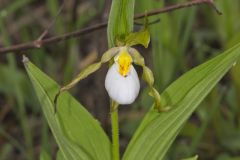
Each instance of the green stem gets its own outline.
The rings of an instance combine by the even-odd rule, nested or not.
[[[119,148],[119,132],[118,115],[118,104],[116,102],[112,101],[111,106],[111,116],[112,132],[112,154],[113,160],[118,160],[120,159]]]

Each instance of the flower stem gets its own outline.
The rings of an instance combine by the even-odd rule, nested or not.
[[[118,104],[116,102],[112,101],[111,106],[111,116],[112,132],[112,154],[113,160],[118,160],[120,159],[119,150],[119,132],[118,115]]]

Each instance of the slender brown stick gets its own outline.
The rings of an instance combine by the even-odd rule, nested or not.
[[[55,18],[53,20],[47,27],[44,31],[39,37],[37,40],[38,41],[42,41],[48,33],[51,28],[52,28],[56,21],[58,16],[59,16],[64,6],[64,2],[60,7]]]
[[[194,6],[203,4],[207,4],[213,7],[214,10],[220,15],[222,14],[217,8],[214,4],[213,0],[192,0],[192,1],[179,4],[178,4],[167,6],[163,8],[153,10],[149,12],[147,12],[148,17],[149,16],[151,16],[167,12],[173,11],[179,9],[186,8]],[[141,13],[143,14],[139,14],[134,17],[135,19],[139,19],[144,17],[146,14],[146,13]]]
[[[39,40],[39,38],[36,40],[30,42],[14,45],[8,47],[2,48],[0,48],[0,55],[5,54],[11,52],[17,52],[24,51],[29,49],[40,48],[40,47],[67,40],[73,38],[77,38],[82,35],[101,29],[106,27],[107,26],[107,22],[102,22],[82,29],[77,31],[72,32],[63,34],[61,35]],[[157,9],[153,10],[146,13],[142,13],[135,15],[134,19],[139,19],[144,18],[146,14],[149,16],[153,16],[155,15],[164,13],[169,12],[180,9],[203,4],[207,4],[211,6],[218,14],[222,14],[216,7],[214,4],[213,0],[192,0],[192,1],[179,4],[176,4],[164,7],[165,8]]]

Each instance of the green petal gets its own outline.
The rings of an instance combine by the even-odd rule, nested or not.
[[[164,108],[161,107],[160,99],[160,95],[158,91],[154,88],[154,79],[153,72],[146,66],[145,65],[144,59],[140,53],[135,49],[133,48],[129,48],[129,52],[131,55],[133,59],[133,62],[137,65],[141,66],[143,70],[143,80],[146,81],[150,89],[150,93],[149,94],[154,98],[155,102],[155,109],[157,109],[159,111],[163,111],[168,110],[168,107]]]

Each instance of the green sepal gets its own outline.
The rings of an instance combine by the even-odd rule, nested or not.
[[[138,45],[138,44],[142,45],[146,48],[148,48],[148,47],[150,40],[150,33],[148,29],[146,28],[144,28],[144,29],[138,32],[133,32],[128,34],[125,39],[125,45],[128,46]]]

